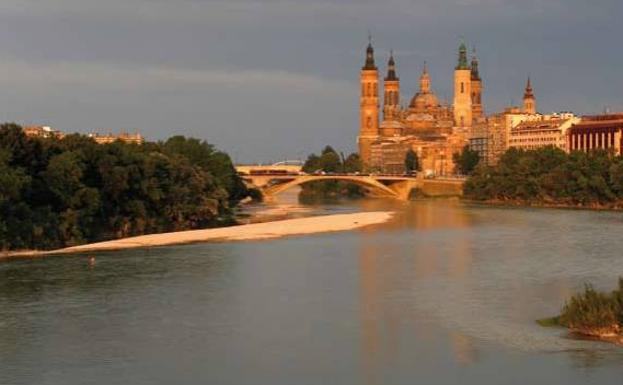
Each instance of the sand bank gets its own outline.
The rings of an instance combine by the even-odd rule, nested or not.
[[[169,245],[213,241],[231,241],[254,240],[277,238],[287,236],[350,230],[388,221],[393,216],[393,212],[362,212],[364,213],[344,214],[311,217],[227,227],[201,230],[196,230],[146,235],[72,247],[50,251],[25,251],[0,254],[0,257],[37,256],[57,254],[80,253],[100,251],[163,246]]]

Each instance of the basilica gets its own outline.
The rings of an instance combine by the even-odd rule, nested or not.
[[[469,63],[465,43],[460,43],[457,66],[454,71],[454,96],[452,105],[439,100],[432,88],[427,66],[425,63],[419,82],[419,89],[406,105],[401,102],[400,83],[393,54],[390,54],[387,66],[387,73],[383,81],[383,91],[382,110],[379,94],[379,71],[375,63],[374,51],[371,40],[367,47],[365,63],[361,71],[360,130],[358,141],[360,156],[367,169],[385,172],[404,172],[404,157],[410,149],[417,153],[423,168],[438,174],[453,173],[452,155],[469,143],[468,136],[473,128],[485,122],[482,100],[483,88],[475,53]]]

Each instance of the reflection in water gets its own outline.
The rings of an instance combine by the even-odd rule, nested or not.
[[[389,223],[355,231],[254,242],[203,244],[97,254],[97,263],[91,269],[86,255],[0,262],[0,384],[190,384],[199,383],[249,385],[268,384],[467,384],[563,383],[569,385],[591,383],[620,384],[623,373],[623,349],[605,343],[568,338],[564,330],[542,328],[533,321],[557,313],[565,299],[591,281],[598,289],[610,289],[622,273],[623,221],[619,213],[553,210],[509,209],[469,206],[450,200],[405,202],[365,200],[340,206],[330,205],[307,207],[317,214],[364,210],[395,210],[397,216]]]
[[[395,219],[389,224],[371,227],[362,231],[359,256],[359,267],[362,350],[362,375],[372,384],[378,383],[378,374],[382,367],[392,362],[400,351],[400,327],[413,328],[415,333],[426,335],[431,325],[413,323],[413,309],[404,306],[403,302],[386,300],[417,289],[414,280],[423,279],[441,274],[448,274],[456,285],[467,284],[469,270],[472,263],[471,239],[468,233],[454,231],[470,227],[470,217],[466,211],[458,209],[459,201],[449,200],[442,205],[434,201],[423,201],[416,205],[392,202],[391,208],[398,211]],[[448,339],[457,363],[466,364],[475,362],[478,356],[477,350],[468,335],[453,330]],[[430,230],[455,232],[453,238],[441,248],[434,242],[417,242],[421,237],[436,236]],[[398,234],[402,241],[392,239],[388,242],[379,242],[375,235],[378,231],[387,231],[404,230]],[[375,200],[362,201],[362,208],[369,211],[388,209],[387,202]]]
[[[378,358],[379,348],[380,332],[379,319],[381,316],[379,309],[378,297],[379,285],[378,280],[379,268],[377,263],[378,255],[377,251],[373,245],[368,245],[362,249],[360,256],[360,269],[359,273],[360,285],[360,303],[362,344],[361,342],[363,360],[362,367],[364,371],[362,377],[370,380],[370,383],[376,383],[374,376],[376,372],[376,362]]]
[[[451,338],[453,349],[457,362],[463,365],[471,364],[475,363],[478,357],[478,352],[476,349],[472,339],[467,336],[457,332],[451,332]]]

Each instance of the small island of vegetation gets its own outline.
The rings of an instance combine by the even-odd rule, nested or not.
[[[555,207],[573,207],[603,209],[623,209],[623,157],[613,155],[605,151],[599,150],[588,152],[572,152],[568,154],[552,146],[528,151],[515,149],[509,149],[495,166],[478,165],[465,184],[464,191],[465,198],[482,202]]]
[[[597,338],[605,341],[623,344],[623,278],[620,278],[618,289],[608,293],[596,291],[592,286],[587,284],[583,293],[578,294],[572,297],[564,306],[560,316],[536,321],[543,326],[560,326],[567,327],[571,332],[584,336]]]

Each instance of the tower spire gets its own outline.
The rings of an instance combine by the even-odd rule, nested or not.
[[[366,50],[366,59],[364,67],[361,69],[366,70],[375,70],[377,69],[375,65],[374,56],[374,50],[372,44],[372,37],[370,33],[368,35],[368,39],[369,43]]]
[[[467,54],[467,48],[463,37],[461,37],[461,42],[459,48],[459,54],[458,63],[456,69],[458,70],[462,70],[469,69],[468,65]]]
[[[528,77],[525,90],[523,99],[524,107],[524,112],[530,114],[536,114],[536,99],[534,95],[531,83],[531,79],[529,75]]]
[[[471,80],[480,80],[479,69],[479,65],[478,60],[476,54],[476,49],[474,45],[472,52],[471,69]]]
[[[528,77],[524,95],[524,99],[529,98],[534,98],[533,89],[532,90],[531,79],[529,75]]]
[[[393,50],[390,51],[390,56],[388,62],[388,70],[387,75],[385,79],[387,81],[395,81],[399,80],[399,79],[396,74],[395,61],[393,55]]]
[[[431,83],[429,73],[428,75],[427,63],[425,60],[422,73],[420,77],[420,93],[425,94],[430,93]]]

